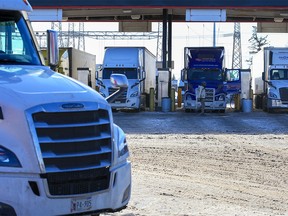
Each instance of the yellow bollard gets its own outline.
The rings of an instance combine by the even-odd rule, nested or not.
[[[149,100],[149,110],[152,111],[150,112],[155,111],[155,99],[154,101],[155,95],[154,88],[150,88],[149,97],[150,95]]]
[[[171,111],[174,112],[175,110],[175,88],[172,88],[171,91]]]
[[[178,88],[178,94],[177,101],[178,107],[181,107],[182,105],[182,88]]]
[[[241,109],[240,98],[240,94],[236,94],[235,93],[234,98],[235,111],[240,111]]]
[[[99,86],[95,86],[95,89],[98,93],[100,89],[99,90],[100,87]]]

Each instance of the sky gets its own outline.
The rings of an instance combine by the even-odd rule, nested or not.
[[[172,23],[172,59],[174,62],[174,68],[172,72],[178,80],[180,78],[181,70],[184,66],[184,47],[194,46],[213,46],[214,32],[215,34],[216,46],[225,46],[225,60],[227,69],[232,67],[233,39],[234,23],[218,23],[214,24],[210,22],[202,23],[182,22],[180,23]],[[147,48],[155,55],[157,51],[157,39],[143,40],[98,40],[85,37],[85,51],[92,54],[96,55],[96,64],[102,64],[104,53],[104,48],[107,46],[143,46]],[[250,44],[248,40],[252,35],[253,26],[256,26],[256,23],[240,23],[241,35],[242,68],[246,69],[250,67],[246,61],[250,58],[249,49]],[[118,31],[118,23],[98,23],[100,22],[94,23],[86,22],[84,28],[85,31]],[[287,34],[276,33],[272,34],[262,33],[258,36],[264,36],[268,35],[268,41],[270,46],[288,46],[288,39]],[[32,24],[34,31],[44,31],[51,28],[51,23],[38,23],[36,22]],[[152,23],[152,31],[158,31],[158,23]],[[68,29],[66,23],[62,23],[62,30],[64,31]]]

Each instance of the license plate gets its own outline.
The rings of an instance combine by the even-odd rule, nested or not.
[[[91,197],[86,197],[88,198],[76,199],[72,199],[71,202],[71,212],[80,212],[90,210],[92,207],[92,201]]]

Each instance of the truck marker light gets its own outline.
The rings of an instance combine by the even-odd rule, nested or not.
[[[23,1],[26,5],[30,5],[29,4],[27,0],[23,0]]]

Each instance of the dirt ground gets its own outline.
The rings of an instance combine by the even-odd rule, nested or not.
[[[132,194],[128,207],[120,212],[108,215],[131,216],[173,216],[200,216],[204,215],[219,216],[269,216],[288,215],[288,135],[279,133],[266,133],[262,134],[240,133],[184,134],[128,133],[127,137],[131,154],[132,168]]]

